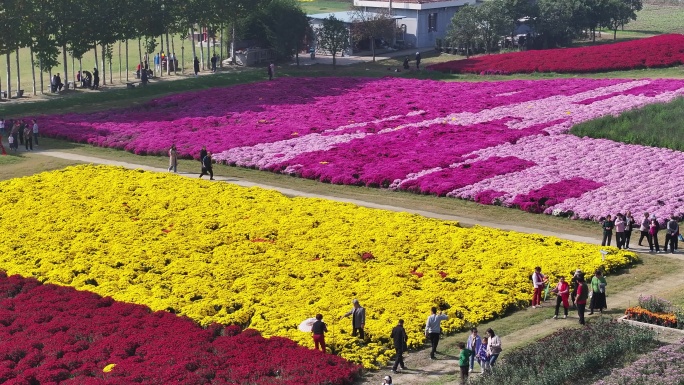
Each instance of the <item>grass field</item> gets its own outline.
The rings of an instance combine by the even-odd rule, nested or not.
[[[684,98],[679,98],[674,101],[666,104],[653,104],[638,110],[632,110],[617,117],[608,116],[578,125],[571,129],[571,133],[580,137],[603,138],[625,143],[668,148],[684,152],[684,131],[681,126],[684,121]]]
[[[347,10],[352,6],[352,1],[334,0],[299,0],[302,8],[307,14],[313,14],[331,12],[335,12]]]

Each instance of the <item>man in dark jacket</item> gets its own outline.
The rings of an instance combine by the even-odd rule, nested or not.
[[[210,180],[214,180],[213,176],[212,161],[211,154],[212,153],[208,152],[207,153],[202,159],[202,171],[199,177],[200,179],[204,175],[208,175],[210,176]]]
[[[196,56],[194,60],[193,65],[194,73],[195,77],[197,77],[199,72],[200,72],[200,63],[198,57]]]
[[[399,366],[404,370],[406,369],[403,359],[403,354],[407,349],[407,344],[408,338],[403,325],[405,320],[399,318],[398,325],[394,327],[391,333],[391,337],[393,340],[396,352],[396,359],[392,371],[395,374]]]

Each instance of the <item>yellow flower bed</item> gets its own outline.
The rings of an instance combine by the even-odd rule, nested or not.
[[[100,166],[80,166],[0,183],[0,269],[45,281],[91,291],[123,301],[147,305],[155,310],[169,310],[189,317],[204,325],[214,322],[245,325],[269,335],[285,336],[307,346],[313,346],[310,334],[298,331],[297,326],[303,320],[321,312],[329,326],[327,341],[341,356],[370,368],[389,361],[394,350],[388,350],[389,333],[399,317],[405,319],[411,347],[423,344],[422,329],[431,306],[442,305],[452,317],[443,323],[446,332],[462,328],[466,322],[477,324],[514,307],[528,305],[531,293],[530,274],[537,264],[549,275],[566,274],[579,267],[588,272],[602,265],[609,271],[636,260],[636,255],[612,248],[603,262],[598,246],[480,227],[465,229],[452,222],[310,198],[289,198],[277,192],[162,174]],[[364,346],[351,337],[351,321],[336,319],[350,309],[354,297],[368,310],[366,330],[372,341]]]

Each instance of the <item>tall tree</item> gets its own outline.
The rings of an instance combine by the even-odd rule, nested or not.
[[[322,25],[317,32],[318,45],[324,49],[330,52],[333,58],[333,69],[336,69],[336,55],[341,52],[349,48],[350,44],[350,33],[348,28],[344,22],[336,18],[331,14],[330,16],[322,21]]]
[[[351,29],[352,36],[355,41],[366,39],[370,39],[370,46],[372,54],[372,61],[375,62],[376,58],[376,51],[375,40],[378,39],[392,40],[396,31],[396,23],[394,19],[389,13],[389,9],[383,9],[373,12],[369,12],[364,8],[356,6],[353,10],[353,16],[354,22]]]
[[[268,0],[262,6],[252,13],[245,25],[246,29],[245,33],[248,38],[259,41],[261,45],[268,47],[274,51],[277,60],[288,60],[297,54],[299,48],[307,33],[309,26],[309,21],[297,2],[293,0]]]
[[[638,19],[636,12],[640,11],[643,7],[642,0],[608,0],[607,9],[607,14],[605,26],[611,29],[614,33],[614,40],[616,40],[617,29],[630,21]]]
[[[470,49],[474,43],[478,40],[481,35],[479,30],[481,22],[481,18],[478,7],[469,5],[465,5],[459,9],[453,17],[449,29],[447,30],[446,39],[450,42],[460,46],[465,46],[466,57],[469,57],[470,53]]]
[[[480,6],[479,12],[480,26],[479,24],[480,38],[489,54],[491,53],[498,44],[501,37],[509,33],[515,26],[508,13],[508,9],[504,0],[494,0],[486,2]]]

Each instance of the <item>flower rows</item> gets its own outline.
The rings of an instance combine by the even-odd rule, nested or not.
[[[638,306],[626,309],[625,314],[627,317],[627,319],[652,324],[663,326],[676,328],[678,323],[677,317],[675,314],[665,313],[654,313],[648,310],[642,308]]]
[[[280,172],[337,184],[376,186],[469,199],[483,203],[519,207],[528,211],[552,213],[591,219],[624,210],[655,212],[658,216],[684,213],[684,204],[677,194],[677,187],[684,183],[684,173],[678,172],[678,166],[684,163],[684,153],[565,135],[574,124],[653,103],[670,101],[684,93],[684,80],[605,80],[573,79],[471,83],[452,83],[396,79],[329,79],[283,79],[198,93],[172,96],[129,109],[85,115],[68,114],[43,120],[45,134],[143,153],[163,154],[174,141],[183,157],[197,156],[203,143],[219,162]],[[634,188],[643,175],[649,175],[649,184]]]
[[[450,73],[499,74],[545,72],[568,73],[590,73],[648,68],[669,67],[684,64],[684,35],[678,34],[668,34],[649,38],[619,43],[586,47],[527,51],[483,56],[435,64],[428,66],[432,70]]]
[[[636,260],[634,254],[611,248],[605,260],[601,260],[600,247],[536,235],[527,235],[479,227],[464,229],[456,223],[314,199],[288,198],[276,192],[187,179],[178,176],[108,167],[81,166],[0,183],[0,270],[89,291],[121,301],[146,305],[155,311],[165,310],[192,318],[201,325],[220,324],[254,328],[267,336],[284,336],[308,347],[313,345],[310,335],[296,330],[301,321],[321,312],[329,325],[328,344],[339,356],[371,368],[390,360],[388,337],[398,318],[405,318],[410,347],[420,346],[424,339],[422,328],[431,306],[444,307],[452,317],[443,324],[447,332],[503,314],[506,310],[528,304],[531,287],[529,275],[537,264],[553,277],[580,268],[589,272],[602,265],[608,272]],[[353,297],[368,309],[366,331],[371,341],[364,345],[351,335],[350,321],[336,319],[350,309]]]
[[[326,384],[351,385],[359,368],[340,358],[303,348],[284,338],[264,338],[254,330],[241,331],[237,326],[225,328],[215,324],[204,330],[190,320],[163,311],[153,313],[144,306],[122,303],[90,293],[54,285],[43,285],[34,280],[0,274],[0,382],[22,384],[56,384],[64,382],[83,384],[222,384],[289,384],[293,385]]]
[[[673,344],[663,346],[651,352],[625,367],[614,371],[607,377],[594,383],[594,385],[680,385],[684,376],[684,344],[678,342]]]

